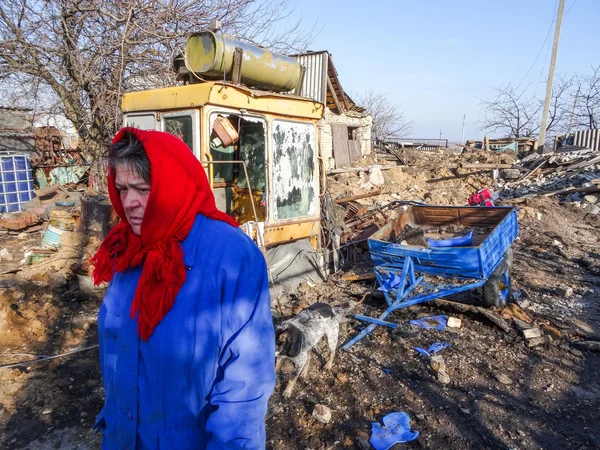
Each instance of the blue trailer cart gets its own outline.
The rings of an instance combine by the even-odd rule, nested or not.
[[[481,304],[485,306],[503,306],[510,293],[510,267],[512,263],[512,251],[510,247],[518,235],[518,221],[515,207],[458,207],[436,206],[412,206],[372,236],[369,240],[371,258],[375,266],[374,271],[381,290],[384,294],[388,307],[382,315],[377,318],[354,316],[360,320],[370,324],[344,346],[345,351],[380,325],[396,329],[396,324],[386,321],[387,316],[395,310],[477,288],[482,288]],[[407,226],[422,230],[426,239],[429,233],[428,245],[409,245],[404,242],[396,242]],[[450,238],[432,230],[444,230],[445,227],[460,231],[467,236]]]

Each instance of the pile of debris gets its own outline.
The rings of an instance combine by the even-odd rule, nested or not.
[[[561,200],[588,209],[590,213],[596,215],[600,214],[600,197],[596,194],[600,193],[600,154],[591,150],[584,149],[576,151],[541,154],[534,153],[524,158],[521,162],[529,171],[521,176],[516,180],[505,185],[501,195],[505,198],[523,198],[537,196],[560,196]]]
[[[68,260],[78,256],[83,245],[87,247],[83,261],[86,266],[84,272],[87,272],[87,256],[98,248],[102,239],[115,222],[116,216],[106,196],[98,195],[95,191],[78,186],[51,185],[36,191],[36,198],[22,205],[22,211],[0,214],[0,233],[9,237],[16,235],[20,241],[40,233],[39,244],[26,250],[20,262],[20,266],[33,266],[42,262],[50,262],[55,259]],[[14,261],[15,257],[7,247],[1,250],[3,261]],[[66,253],[73,254],[68,258]],[[16,272],[21,269],[11,269]]]

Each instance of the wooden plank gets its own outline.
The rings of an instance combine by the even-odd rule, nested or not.
[[[458,210],[454,208],[449,208],[429,207],[423,206],[425,207],[412,207],[416,226],[417,225],[421,226],[434,225],[447,225],[454,224],[459,225],[460,222]]]
[[[371,280],[376,278],[375,273],[367,273],[369,274],[360,275],[348,276],[340,277],[344,281],[358,281]]]
[[[359,141],[353,140],[349,140],[348,143],[350,159],[351,163],[353,163],[361,159],[362,155]]]
[[[587,188],[579,187],[572,187],[566,188],[560,190],[547,192],[539,192],[535,195],[540,195],[546,197],[557,195],[575,193],[577,192],[582,193],[595,193],[600,192],[600,187],[591,187]]]
[[[336,168],[338,168],[350,165],[350,157],[348,149],[348,130],[347,125],[343,124],[332,124],[333,146],[333,150]]]
[[[337,204],[342,204],[347,202],[370,197],[377,196],[381,194],[380,190],[364,194],[360,194],[358,195],[345,197],[335,200],[336,205]]]
[[[342,108],[336,93],[331,81],[331,80],[328,75],[327,80],[327,84],[337,109],[340,114],[344,113],[346,111],[343,109]]]
[[[330,170],[326,173],[330,174],[334,174],[354,172],[367,172],[371,170],[371,168],[369,167],[353,167],[355,168],[350,168],[336,169]],[[407,168],[410,166],[402,165],[395,165],[391,166],[380,166],[380,170],[387,170],[395,168]]]
[[[463,169],[479,169],[483,170],[506,169],[516,169],[525,172],[529,172],[529,169],[522,167],[509,164],[460,164],[459,167]]]

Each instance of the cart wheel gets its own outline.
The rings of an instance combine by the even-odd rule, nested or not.
[[[483,305],[487,307],[500,306],[504,306],[509,298],[511,281],[510,273],[513,256],[511,248],[505,253],[505,258],[483,286]]]

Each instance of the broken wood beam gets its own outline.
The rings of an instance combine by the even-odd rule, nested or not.
[[[441,299],[436,299],[435,302],[437,306],[449,308],[462,313],[473,313],[485,317],[486,319],[506,333],[510,332],[512,328],[508,322],[498,315],[484,308]]]
[[[510,332],[512,328],[508,322],[503,319],[498,315],[484,308],[480,307],[476,307],[476,309],[479,313],[485,317],[491,322],[506,333]]]
[[[48,196],[47,195],[56,193],[61,187],[59,184],[53,184],[55,185],[50,185],[39,189],[34,191],[34,192],[37,198],[41,197]]]
[[[330,78],[331,77],[327,76],[327,84],[335,104],[340,114],[344,113],[346,111],[343,109],[342,108],[336,93]]]
[[[529,169],[514,165],[510,164],[476,164],[470,163],[472,164],[460,164],[457,168],[470,169],[487,169],[491,170],[498,169],[517,169],[523,172],[529,172]]]
[[[371,170],[371,167],[355,167],[353,168],[343,168],[330,170],[326,173],[329,174],[336,174],[354,172],[367,172]],[[395,165],[391,166],[379,166],[380,170],[386,170],[394,168],[406,168],[409,166],[403,165]]]
[[[369,273],[369,274],[346,276],[342,277],[341,280],[346,281],[359,281],[372,280],[376,278],[375,273]]]
[[[586,188],[580,187],[571,187],[558,190],[554,191],[549,191],[539,192],[536,194],[546,197],[557,195],[574,193],[578,192],[583,193],[595,193],[600,192],[600,187],[596,186],[597,187],[590,187]]]
[[[376,191],[364,194],[360,194],[339,199],[335,200],[336,205],[337,204],[341,204],[352,201],[360,199],[372,197],[377,196],[381,194],[381,193],[380,189]]]
[[[442,299],[435,299],[435,304],[443,308],[448,308],[454,311],[460,312],[461,313],[476,312],[476,311],[474,306],[456,302],[451,301]]]
[[[582,349],[593,351],[600,352],[600,342],[596,341],[577,341],[575,342],[571,342],[571,345],[573,345]]]

